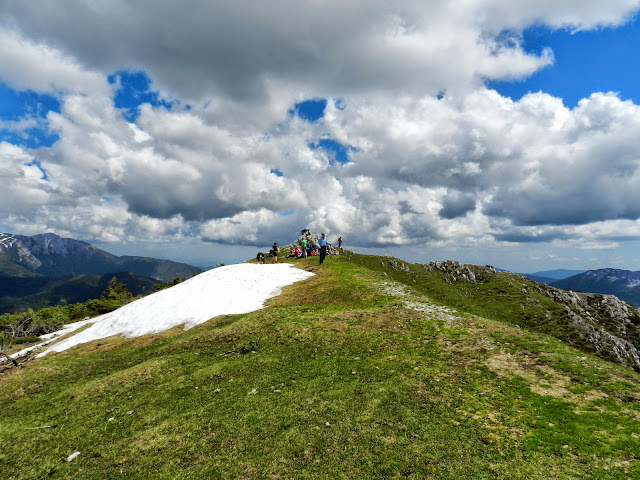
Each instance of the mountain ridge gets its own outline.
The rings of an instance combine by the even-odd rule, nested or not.
[[[129,272],[149,277],[161,282],[168,282],[177,277],[190,277],[203,271],[197,267],[182,263],[148,257],[134,256],[117,256],[83,241],[61,237],[53,233],[48,233],[28,236],[0,233],[0,259],[2,260],[0,274],[5,274],[10,267],[19,273],[10,276],[22,276],[30,274],[49,276],[62,276],[86,274],[104,274],[122,272]]]
[[[637,307],[640,306],[640,271],[633,271],[610,268],[590,270],[583,273],[566,278],[552,283],[551,286],[567,290],[575,290],[592,293],[608,294],[614,295],[624,301],[628,302]]]
[[[522,273],[522,275],[529,279],[542,284],[550,285],[555,282],[584,272],[586,270],[553,269],[553,270],[538,271],[531,273]]]
[[[109,280],[114,277],[126,284],[129,291],[135,295],[151,291],[156,284],[171,282],[176,278],[188,278],[203,272],[200,268],[182,263],[140,256],[117,256],[83,241],[61,237],[53,233],[48,233],[29,236],[0,233],[0,313],[15,312],[27,309],[81,302],[99,297]]]
[[[564,279],[584,272],[587,270],[557,269],[551,270],[538,271],[527,274],[524,274],[525,276],[530,275],[541,277],[550,278],[558,280]]]

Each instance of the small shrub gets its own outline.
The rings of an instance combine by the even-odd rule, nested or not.
[[[241,354],[246,354],[257,350],[259,345],[256,341],[251,341],[248,343],[243,345],[238,349]]]

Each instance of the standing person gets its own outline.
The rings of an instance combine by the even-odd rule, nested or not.
[[[302,239],[301,242],[302,250],[301,248],[303,258],[307,256],[307,241],[306,239]]]
[[[321,237],[318,241],[318,246],[320,250],[320,258],[319,262],[320,266],[322,264],[327,253],[327,248],[329,244],[326,238],[324,232],[323,234],[322,232]]]
[[[338,239],[338,247],[341,248],[342,241],[342,237],[340,236]]]
[[[271,255],[274,259],[274,263],[278,263],[278,256],[279,248],[277,244],[277,243],[274,242],[273,246],[270,251],[269,254],[270,257]]]

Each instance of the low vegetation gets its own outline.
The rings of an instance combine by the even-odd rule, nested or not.
[[[160,281],[152,278],[148,278],[128,272],[119,272],[108,274],[86,274],[58,277],[41,276],[9,277],[0,275],[0,314],[24,312],[31,308],[35,310],[57,306],[64,306],[79,303],[98,298],[107,287],[112,278],[116,278],[118,282],[126,284],[128,289],[134,296],[147,294],[154,291],[155,286],[160,285]]]
[[[0,315],[0,352],[9,353],[28,344],[36,343],[40,340],[39,336],[58,330],[64,325],[78,321],[88,317],[93,317],[110,312],[136,299],[128,290],[127,285],[113,277],[108,284],[100,298],[89,300],[85,302],[62,306],[49,307],[38,310],[29,309],[25,312]],[[176,278],[173,282],[155,285],[154,291],[158,291],[174,285],[185,280]]]
[[[551,320],[538,327],[536,302],[522,302],[520,280],[505,273],[478,285],[447,284],[440,274],[412,264],[405,270],[389,268],[386,258],[345,253],[318,266],[315,258],[293,260],[297,267],[313,271],[316,276],[286,288],[282,295],[271,300],[268,308],[248,314],[218,317],[185,332],[181,327],[159,334],[129,339],[113,337],[29,362],[0,376],[0,468],[4,478],[16,480],[50,478],[78,479],[139,478],[151,479],[240,478],[554,479],[628,479],[640,477],[640,374],[584,352],[556,338]]]

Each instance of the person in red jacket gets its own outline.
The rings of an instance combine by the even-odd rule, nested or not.
[[[337,241],[338,243],[338,247],[341,248],[342,241],[342,237],[340,236]]]

